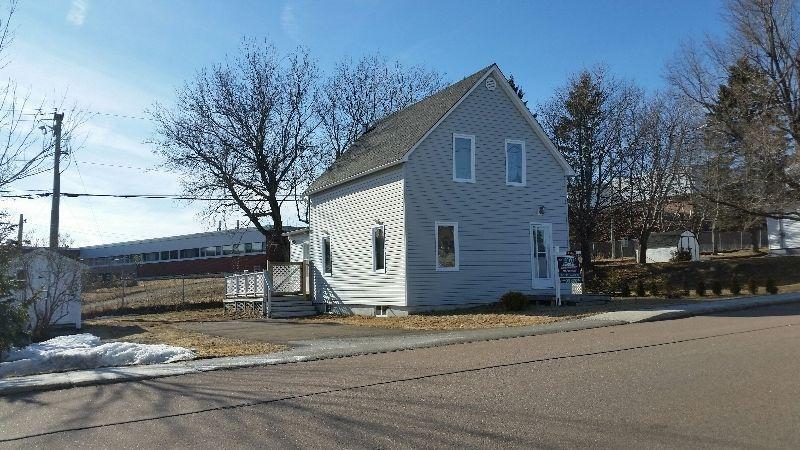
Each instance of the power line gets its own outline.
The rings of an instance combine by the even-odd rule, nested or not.
[[[61,196],[73,198],[82,197],[128,198],[161,199],[179,200],[200,201],[230,201],[234,199],[230,198],[196,197],[176,194],[111,194],[89,193],[78,193],[60,192]],[[0,197],[26,199],[32,199],[48,197],[54,194],[50,191],[40,190],[24,190],[20,192],[32,192],[29,194],[11,194],[10,191],[0,191],[4,193]],[[292,195],[282,196],[283,198],[296,200],[303,196]],[[248,201],[262,201],[262,199],[253,199]]]

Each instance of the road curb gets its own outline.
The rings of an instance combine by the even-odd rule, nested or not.
[[[667,309],[607,312],[582,319],[534,326],[485,329],[392,336],[344,339],[332,339],[297,342],[302,346],[290,350],[263,355],[203,359],[176,363],[135,366],[112,367],[19,377],[0,380],[0,396],[40,391],[54,390],[85,386],[144,380],[220,370],[228,370],[294,363],[443,346],[448,345],[524,337],[582,330],[644,322],[675,319],[699,315],[800,302],[800,292],[770,296],[751,297],[694,304],[677,305]]]

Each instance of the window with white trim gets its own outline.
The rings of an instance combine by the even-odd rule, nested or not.
[[[475,182],[475,135],[453,133],[453,180],[460,182]]]
[[[303,244],[302,242],[302,255],[303,261],[308,261],[309,259],[310,251],[309,244],[308,242],[304,242]]]
[[[386,266],[385,233],[385,229],[384,225],[377,225],[372,228],[372,256],[373,266],[372,268],[373,272],[385,273]]]
[[[332,258],[331,243],[330,236],[324,235],[321,239],[323,271],[323,275],[332,275]]]
[[[457,271],[459,268],[459,253],[458,226],[457,222],[436,222],[435,225],[436,259],[436,271]]]
[[[524,141],[520,140],[507,139],[505,142],[506,158],[506,185],[523,186],[526,184],[526,169],[525,146]]]

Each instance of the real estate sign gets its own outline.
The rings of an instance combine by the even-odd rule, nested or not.
[[[582,283],[579,259],[574,255],[557,256],[558,274],[561,283]]]

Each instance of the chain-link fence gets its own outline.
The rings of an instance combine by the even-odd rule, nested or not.
[[[216,303],[221,304],[225,290],[224,275],[218,274],[178,276],[143,279],[138,279],[132,276],[121,276],[103,280],[93,280],[85,284],[82,296],[84,316],[88,317],[125,312],[142,312],[199,307]]]

